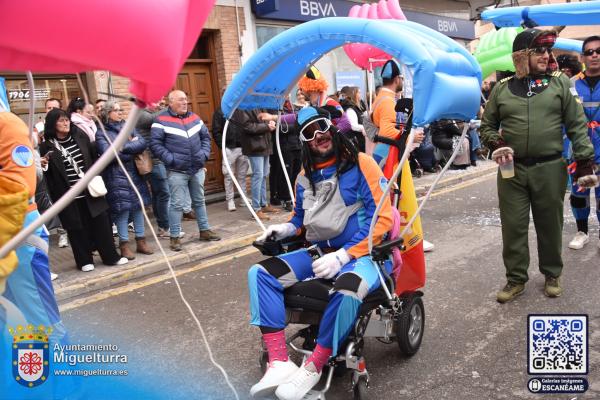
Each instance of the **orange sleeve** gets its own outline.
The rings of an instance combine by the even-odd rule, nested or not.
[[[0,174],[23,184],[28,188],[30,198],[35,195],[36,185],[36,173],[33,148],[29,135],[29,131],[26,124],[16,115],[9,112],[0,112]]]
[[[379,128],[379,135],[387,138],[396,139],[400,133],[398,129],[396,129],[396,121],[395,100],[390,93],[383,92],[376,98],[375,102],[379,101],[373,113],[373,121]]]
[[[375,215],[375,210],[383,195],[387,180],[384,176],[383,173],[373,158],[363,153],[359,153],[359,167],[363,176],[363,182],[360,183],[360,193],[365,210],[364,214],[365,218],[364,223],[351,242],[349,247],[344,246],[349,254],[356,258],[369,254],[368,247],[368,234],[369,228],[372,218],[377,218],[373,233],[373,244],[376,245],[382,241],[384,235],[392,229],[393,221],[391,201],[384,201],[383,205],[379,212],[378,216]]]

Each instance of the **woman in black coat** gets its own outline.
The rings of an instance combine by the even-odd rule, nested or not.
[[[67,113],[59,109],[53,109],[47,114],[45,122],[45,141],[39,145],[42,158],[42,163],[50,197],[53,202],[57,201],[73,186],[79,181],[80,177],[76,170],[86,173],[97,158],[97,154],[87,135],[71,123]],[[121,258],[116,251],[112,235],[112,231],[107,212],[108,205],[104,197],[92,197],[86,188],[75,200],[58,214],[63,227],[67,232],[77,266],[85,272],[94,270],[92,252],[96,247],[105,265],[121,265],[127,263],[127,258]]]

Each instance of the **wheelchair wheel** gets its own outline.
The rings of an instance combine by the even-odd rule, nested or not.
[[[359,377],[358,381],[356,383],[353,388],[353,399],[356,400],[367,400],[368,398],[368,385],[366,377],[362,376],[364,377]]]
[[[418,350],[421,344],[424,332],[425,316],[423,301],[420,296],[411,296],[406,298],[406,305],[396,321],[396,333],[399,349],[402,354],[409,357],[414,355]]]

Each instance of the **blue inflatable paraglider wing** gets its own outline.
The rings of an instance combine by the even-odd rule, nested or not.
[[[460,45],[444,35],[414,22],[389,20],[385,21],[355,18],[338,17],[314,20],[289,29],[270,40],[251,57],[232,81],[222,99],[222,109],[225,115],[230,116],[236,108],[245,109],[254,109],[258,108],[277,109],[281,108],[286,95],[307,69],[329,51],[348,43],[368,43],[400,60],[414,71],[413,96],[414,100],[413,121],[415,125],[420,126],[442,118],[450,118],[468,120],[474,118],[479,108],[481,70],[476,60]],[[447,96],[453,92],[456,96]]]
[[[549,4],[526,7],[520,7],[500,8],[484,11],[481,15],[482,20],[492,21],[498,27],[509,27],[519,26],[523,23],[530,25],[550,26],[557,25],[595,25],[599,24],[600,18],[600,1],[588,1],[586,2],[576,2],[556,4]]]
[[[554,43],[554,48],[555,48],[567,51],[571,51],[575,52],[580,53],[582,52],[583,42],[582,40],[569,39],[563,38],[557,38],[557,40],[555,44]]]

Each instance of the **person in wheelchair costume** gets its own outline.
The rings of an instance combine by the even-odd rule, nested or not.
[[[380,287],[377,268],[369,256],[368,241],[369,228],[372,218],[377,218],[373,235],[373,245],[379,244],[393,225],[391,202],[385,202],[378,215],[374,215],[378,203],[383,195],[387,180],[374,160],[364,153],[359,153],[354,145],[332,124],[328,112],[320,108],[308,107],[299,111],[297,119],[302,145],[303,170],[296,181],[296,203],[290,222],[269,226],[259,240],[270,238],[278,240],[304,234],[309,243],[317,245],[323,255],[313,260],[308,249],[301,249],[264,260],[252,266],[248,273],[250,300],[251,324],[260,328],[268,355],[268,368],[262,379],[250,389],[253,397],[268,397],[274,392],[279,399],[300,399],[318,383],[324,366],[330,357],[335,356],[354,325],[362,301],[367,295]],[[286,325],[284,290],[299,282],[316,277],[334,280],[328,303],[320,323],[316,347],[300,368],[288,358],[284,329]],[[391,272],[391,263],[386,263],[387,273]]]

